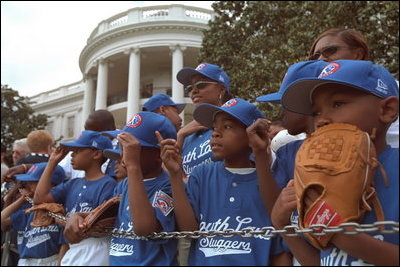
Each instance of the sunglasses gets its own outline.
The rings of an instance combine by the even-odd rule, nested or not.
[[[310,59],[308,60],[317,60],[321,55],[326,58],[327,58],[331,56],[336,53],[339,49],[343,48],[347,48],[343,46],[328,46],[321,49],[321,50],[316,52],[308,58]]]
[[[186,85],[184,89],[187,94],[189,93],[195,88],[200,90],[204,88],[210,84],[218,84],[217,82],[203,81],[198,81],[192,85]]]

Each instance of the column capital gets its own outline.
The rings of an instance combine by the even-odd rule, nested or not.
[[[96,76],[92,74],[83,74],[83,81],[85,82],[90,79],[93,80],[95,80]]]
[[[130,55],[128,54],[134,53],[136,54],[140,53],[140,47],[131,47],[129,48],[128,48],[124,50],[124,54]]]
[[[94,61],[94,65],[97,66],[100,64],[105,64],[109,63],[109,60],[105,58],[101,57],[95,60]]]
[[[186,50],[187,47],[180,44],[171,44],[170,43],[169,48],[171,51],[172,52],[173,52],[178,49],[182,51],[182,52]]]

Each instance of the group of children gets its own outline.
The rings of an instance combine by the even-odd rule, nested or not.
[[[271,169],[272,162],[268,132],[270,123],[256,106],[240,98],[232,98],[221,106],[212,104],[198,104],[193,113],[195,121],[211,131],[209,145],[214,161],[200,164],[188,173],[184,170],[181,144],[176,136],[181,122],[176,116],[185,105],[168,102],[158,95],[155,102],[167,103],[162,110],[155,104],[148,104],[146,110],[135,114],[122,130],[101,132],[85,131],[74,142],[62,143],[51,155],[47,165],[35,165],[27,174],[16,177],[22,181],[34,181],[36,188],[32,188],[34,203],[54,202],[61,203],[65,208],[68,219],[63,238],[57,224],[37,231],[30,227],[32,215],[23,213],[26,204],[22,198],[2,211],[2,228],[11,226],[23,234],[24,251],[29,251],[29,242],[45,243],[42,253],[22,254],[28,258],[55,258],[57,248],[69,243],[69,247],[61,261],[61,265],[177,265],[177,240],[170,239],[148,240],[119,237],[87,237],[83,230],[83,213],[90,211],[111,197],[120,195],[121,199],[114,229],[132,231],[142,236],[161,231],[214,231],[250,229],[257,230],[271,225],[278,229],[290,224],[297,224],[295,195],[292,181],[295,155],[302,141],[296,141],[280,148]],[[390,187],[385,186],[380,178],[375,177],[375,187],[382,205],[386,220],[399,222],[398,148],[392,148],[386,144],[386,131],[398,115],[398,86],[392,76],[385,68],[368,61],[350,60],[339,60],[331,62],[313,60],[294,64],[289,68],[282,83],[279,98],[283,108],[291,112],[309,115],[315,129],[334,122],[351,123],[369,134],[376,128],[376,136],[373,140],[380,162],[386,171]],[[304,238],[281,236],[271,238],[259,235],[250,238],[240,237],[202,237],[192,240],[188,259],[190,265],[292,265],[292,254],[302,265],[349,265],[360,264],[399,265],[399,236],[387,234],[372,235],[361,233],[357,235],[334,234],[329,250],[320,251],[310,245]],[[72,168],[85,171],[85,177],[60,183],[58,163],[72,150]],[[115,172],[118,182],[101,171],[101,165],[108,157],[116,163]],[[361,223],[373,223],[377,218],[372,210],[366,213]],[[54,231],[54,235],[46,239],[33,236],[33,232],[43,234]],[[202,65],[199,69],[185,70],[190,75],[199,75]],[[111,138],[117,138],[120,147],[112,148]],[[184,86],[191,86],[189,79]]]

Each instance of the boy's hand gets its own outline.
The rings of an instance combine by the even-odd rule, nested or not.
[[[34,194],[34,192],[27,190],[29,189],[23,188],[19,188],[18,190],[21,195],[21,196],[28,197],[32,198]]]
[[[14,175],[18,174],[22,174],[26,173],[31,166],[31,164],[24,164],[26,165],[23,164],[19,165],[9,168],[2,178],[2,182],[11,182],[15,180],[15,176]]]
[[[119,143],[122,147],[122,156],[126,166],[128,166],[131,164],[139,164],[140,167],[140,162],[141,146],[138,140],[132,135],[126,132],[121,132],[117,137],[117,139]]]
[[[63,146],[59,146],[52,152],[49,159],[49,163],[51,162],[57,164],[67,155],[69,151],[64,147]]]
[[[269,128],[271,123],[269,120],[265,119],[257,119],[257,121],[251,125],[246,129],[249,140],[249,144],[253,151],[253,153],[262,152],[269,150],[270,145],[270,141],[268,135]]]
[[[160,156],[165,166],[171,174],[172,173],[177,173],[182,171],[182,159],[179,147],[176,140],[172,139],[166,139],[164,140],[160,133],[157,130],[155,133],[158,141],[161,147],[161,149]]]
[[[64,233],[64,235],[68,240],[72,244],[81,242],[81,241],[87,237],[85,232],[84,234],[83,230],[85,229],[84,223],[83,225],[84,218],[81,214],[77,213],[75,213],[68,217],[67,222],[65,226]]]
[[[280,229],[287,225],[291,224],[290,220],[291,214],[297,208],[296,199],[296,195],[293,180],[290,180],[285,188],[281,192],[273,207],[271,215],[271,219],[272,223],[276,228]]]
[[[204,130],[208,129],[208,128],[204,126],[197,122],[198,121],[193,120],[185,126],[179,130],[178,134],[179,134],[186,137],[187,136],[196,132],[201,131],[199,130]]]

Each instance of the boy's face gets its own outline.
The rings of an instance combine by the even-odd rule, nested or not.
[[[85,170],[92,164],[93,164],[94,157],[97,152],[97,150],[92,148],[74,148],[71,157],[72,157],[71,162],[72,168],[76,170]]]
[[[371,134],[373,128],[375,128],[379,131],[381,124],[379,118],[379,104],[381,99],[371,94],[355,89],[340,85],[335,85],[327,84],[316,89],[312,96],[313,106],[312,105],[315,129],[331,123],[346,123],[354,125],[363,131]]]
[[[116,162],[114,172],[116,176],[118,179],[122,179],[126,177],[127,177],[127,171],[124,163],[122,159],[117,159]]]
[[[246,131],[246,127],[239,121],[233,117],[223,112],[218,112],[214,119],[213,126],[213,132],[211,138],[211,149],[215,158],[222,160],[223,159],[227,160],[228,159],[240,158],[247,155],[248,158],[248,154],[244,152],[250,152],[248,137]]]
[[[160,150],[159,148],[150,147],[146,147],[144,145],[141,149],[141,167],[144,178],[148,178],[150,177],[145,177],[149,174],[153,173],[158,170],[161,165]]]

